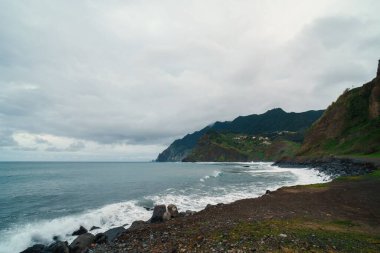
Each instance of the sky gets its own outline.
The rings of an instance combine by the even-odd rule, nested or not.
[[[374,0],[195,0],[123,0],[82,0],[0,0],[0,161],[148,161],[153,159],[174,140],[216,121],[231,120],[240,115],[260,114],[270,109],[279,107],[289,112],[325,109],[347,88],[357,87],[374,78],[380,53],[380,1]]]

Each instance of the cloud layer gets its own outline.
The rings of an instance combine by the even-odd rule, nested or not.
[[[380,19],[377,11],[380,7],[379,1],[286,1],[211,0],[195,1],[40,1],[7,1],[0,4],[0,160],[153,160],[158,152],[176,138],[218,120],[230,120],[237,116],[263,112],[274,107],[281,107],[288,111],[300,111],[325,108],[346,88],[360,85],[374,76],[377,61],[380,56]]]

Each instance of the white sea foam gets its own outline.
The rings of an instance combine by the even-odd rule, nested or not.
[[[47,244],[52,242],[52,236],[58,236],[62,240],[67,240],[70,242],[75,238],[70,235],[75,230],[81,225],[87,228],[94,226],[102,227],[93,233],[103,232],[113,227],[120,226],[127,224],[126,229],[135,220],[148,220],[152,212],[144,209],[139,201],[133,200],[124,202],[107,205],[101,208],[94,210],[90,210],[80,214],[63,217],[50,220],[44,220],[19,226],[12,227],[4,231],[0,231],[2,235],[0,246],[0,253],[9,253],[18,252],[36,243],[43,243]],[[207,204],[230,203],[239,199],[257,197],[265,193],[266,190],[275,190],[283,186],[297,185],[317,183],[329,181],[329,177],[313,169],[291,168],[292,169],[273,166],[269,163],[235,163],[235,165],[249,165],[249,167],[245,167],[242,173],[247,173],[251,175],[270,176],[274,173],[282,173],[291,175],[291,180],[274,183],[270,185],[262,184],[241,185],[237,184],[211,187],[206,189],[195,188],[187,189],[168,189],[164,192],[149,196],[145,196],[144,201],[151,204],[168,204],[172,203],[176,204],[180,211],[191,210],[198,211],[204,208]],[[221,170],[214,170],[211,174],[204,176],[200,179],[202,186],[209,178],[217,178],[228,172]]]
[[[212,177],[215,178],[221,175],[222,172],[218,170],[215,170],[211,175],[207,175],[201,178],[200,181],[203,182],[208,179]]]
[[[92,232],[103,232],[113,227],[129,224],[127,227],[135,220],[146,220],[150,218],[151,213],[145,210],[143,207],[136,205],[136,201],[126,201],[128,202],[117,203],[105,206],[99,209],[91,210],[81,214],[63,217],[50,220],[45,220],[11,228],[5,231],[1,231],[2,236],[0,244],[0,253],[8,253],[19,252],[32,245],[38,243],[47,244],[52,242],[52,236],[58,236],[62,240],[68,240],[70,243],[75,237],[71,236],[71,233],[77,229],[81,225],[89,229],[93,226],[97,226],[102,228]]]

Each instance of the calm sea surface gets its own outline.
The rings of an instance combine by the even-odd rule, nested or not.
[[[59,236],[61,240],[73,240],[70,234],[81,225],[86,227],[97,226],[102,228],[92,232],[97,233],[113,227],[125,225],[126,229],[135,220],[146,220],[150,218],[152,212],[147,210],[143,207],[152,207],[156,204],[176,204],[180,211],[191,210],[200,210],[208,204],[228,203],[238,199],[256,197],[264,194],[267,189],[273,190],[282,186],[289,185],[316,183],[330,179],[311,169],[283,169],[273,166],[269,163],[138,163],[36,162],[0,162],[0,253],[18,252],[33,244],[52,242],[53,236]]]

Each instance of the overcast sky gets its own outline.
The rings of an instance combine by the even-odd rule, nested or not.
[[[201,0],[197,1],[167,0],[154,1],[134,0],[84,1],[72,0],[0,0],[0,160],[107,160],[138,161],[155,159],[158,153],[174,140],[218,120],[231,120],[239,115],[258,114],[277,107],[296,112],[325,108],[347,88],[360,86],[374,77],[380,55],[380,1],[316,0]]]

